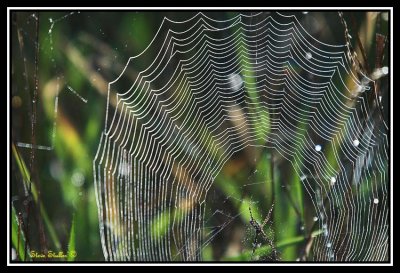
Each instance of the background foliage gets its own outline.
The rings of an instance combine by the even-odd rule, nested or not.
[[[42,253],[49,251],[76,251],[77,256],[59,260],[98,261],[104,260],[100,244],[97,210],[94,191],[92,162],[104,124],[107,96],[107,84],[119,75],[130,56],[136,55],[146,48],[165,16],[176,21],[193,15],[188,12],[108,12],[104,11],[90,12],[67,11],[51,12],[11,12],[11,63],[12,155],[11,175],[12,221],[12,245],[18,260],[31,260],[24,251],[28,239],[29,249]],[[265,228],[269,234],[276,230],[274,238],[282,260],[295,260],[300,249],[304,247],[307,235],[312,225],[312,217],[306,195],[301,189],[300,179],[288,164],[269,151],[264,151],[254,165],[245,154],[236,155],[225,167],[217,179],[209,199],[210,213],[223,206],[224,212],[234,215],[240,210],[245,212],[231,223],[230,227],[223,230],[204,251],[203,255],[205,260],[250,260],[254,231],[249,224],[250,216],[247,208],[242,208],[244,201],[257,200],[257,207],[252,208],[254,218],[260,223],[275,200],[273,223]],[[353,12],[344,14],[351,23],[349,28],[354,37],[358,33],[371,67],[375,61],[375,33],[388,34],[388,26],[382,13]],[[307,21],[303,21],[316,38],[328,43],[338,44],[344,42],[344,32],[337,13],[310,12]],[[33,143],[54,148],[50,150],[39,150],[20,147],[16,143]],[[265,241],[255,254],[266,259],[271,251]],[[211,15],[222,19],[231,17],[237,12],[218,12]],[[218,200],[226,200],[226,196],[241,196],[242,200],[231,200],[222,204]],[[35,132],[32,136],[32,118],[36,104]],[[134,70],[139,71],[147,64],[133,63]],[[243,185],[261,181],[266,181],[251,187],[243,187]],[[56,112],[55,98],[58,94],[58,107]],[[355,48],[362,54],[353,38]],[[30,186],[32,194],[26,196]],[[387,93],[383,98],[386,106]],[[35,90],[35,80],[39,83]]]

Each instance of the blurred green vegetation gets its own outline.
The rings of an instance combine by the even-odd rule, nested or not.
[[[107,98],[107,84],[117,77],[130,57],[141,53],[153,38],[164,16],[179,20],[193,15],[189,12],[76,12],[59,11],[55,12],[13,12],[11,34],[12,60],[12,168],[11,179],[13,204],[12,209],[12,243],[20,260],[25,260],[24,248],[28,234],[30,250],[41,252],[49,250],[66,252],[76,251],[77,256],[60,260],[77,261],[104,261],[100,240],[97,209],[93,184],[93,159],[104,124]],[[272,224],[265,227],[266,232],[273,236],[282,261],[297,260],[299,251],[306,242],[308,232],[316,237],[322,232],[312,229],[311,203],[303,189],[299,176],[290,164],[285,163],[269,150],[262,150],[254,166],[244,155],[235,156],[225,167],[217,178],[212,192],[224,200],[229,199],[229,207],[224,209],[232,215],[241,215],[232,222],[233,228],[223,230],[203,251],[204,260],[247,261],[252,260],[252,247],[254,232],[249,225],[250,217],[249,206],[256,221],[261,224],[273,202],[274,207]],[[343,33],[337,13],[315,13],[314,16],[322,26],[316,35],[319,39],[332,43],[343,43]],[[383,20],[378,27],[368,13],[353,13],[367,52],[371,52],[376,31],[387,36],[387,24]],[[36,131],[33,139],[36,144],[53,147],[52,151],[34,150],[34,159],[31,167],[31,149],[17,147],[16,142],[32,143],[31,128],[31,106],[36,56],[38,59],[38,99]],[[255,109],[261,124],[256,130],[257,134],[269,135],[262,124],[268,124],[270,113]],[[255,256],[269,256],[272,247],[265,243],[255,251]],[[236,14],[236,12],[217,12],[221,19],[226,19]],[[327,155],[331,168],[335,163],[333,151],[328,149]],[[216,200],[210,200],[209,217],[221,204],[211,204]],[[25,198],[32,177],[32,200]],[[141,71],[147,64],[138,62],[133,65],[136,71]],[[30,226],[20,227],[18,212]],[[39,20],[39,35],[35,32],[36,16]],[[39,57],[35,53],[36,38],[39,42]],[[244,59],[246,49],[242,47],[237,49]],[[249,94],[253,103],[258,104],[258,97]],[[71,92],[68,87],[76,91],[87,103]],[[369,63],[374,64],[374,54],[369,54]],[[55,114],[55,100],[58,95],[58,108]],[[246,88],[252,88],[256,83],[248,82]],[[26,211],[26,202],[31,204],[30,212]],[[339,26],[325,31],[329,25]],[[240,230],[241,236],[237,237],[235,230]],[[251,71],[245,76],[251,77]]]

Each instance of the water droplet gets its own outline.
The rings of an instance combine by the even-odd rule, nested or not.
[[[327,244],[327,248],[331,248],[332,244],[330,242],[328,243]]]
[[[308,14],[308,11],[303,11],[302,14]]]
[[[381,68],[381,72],[383,75],[387,75],[389,71],[388,72],[388,67],[386,66]]]
[[[353,145],[356,147],[359,146],[360,143],[358,139],[354,139],[353,141]]]
[[[307,52],[305,56],[306,59],[310,60],[312,58],[312,54],[309,52]]]
[[[72,175],[71,179],[72,183],[75,187],[81,187],[84,183],[85,182],[85,178],[82,172],[78,170],[76,170]]]
[[[315,146],[315,150],[318,152],[322,150],[322,146],[318,144],[316,145]]]
[[[374,202],[373,200],[374,204],[378,204],[379,203],[379,199],[378,198],[374,198]]]
[[[300,178],[302,182],[303,181],[306,179],[306,175],[302,175]]]
[[[53,19],[51,18],[49,18],[49,22],[52,23],[53,23]]]
[[[305,228],[305,226],[303,224],[300,228],[301,231],[302,229],[302,232]]]
[[[238,74],[231,74],[229,77],[229,84],[231,88],[233,91],[237,91],[242,87],[243,83],[243,81],[240,75]]]
[[[318,221],[318,217],[314,216],[313,219],[314,222]]]
[[[330,180],[331,185],[334,185],[336,182],[336,178],[335,177],[331,177]]]
[[[379,102],[382,102],[382,96],[379,96]]]

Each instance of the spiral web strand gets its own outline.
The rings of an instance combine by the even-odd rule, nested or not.
[[[388,141],[386,132],[376,120],[364,95],[371,91],[369,78],[364,74],[361,81],[357,76],[345,45],[331,45],[320,42],[307,33],[295,16],[278,13],[240,14],[227,20],[219,20],[199,12],[187,20],[176,22],[165,17],[153,40],[145,51],[129,60],[121,76],[108,86],[117,93],[117,105],[114,113],[107,108],[105,126],[93,164],[103,252],[106,260],[157,261],[196,261],[202,259],[202,250],[212,238],[204,232],[206,200],[209,190],[224,165],[233,155],[249,146],[272,149],[290,163],[301,179],[304,190],[310,197],[314,208],[316,225],[324,233],[313,240],[311,259],[315,261],[382,261],[388,258]],[[127,88],[126,82],[119,87],[130,64],[144,58],[149,64]],[[328,161],[328,152],[335,162]],[[151,57],[150,50],[158,54]]]

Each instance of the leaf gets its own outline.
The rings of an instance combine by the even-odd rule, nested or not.
[[[22,230],[18,231],[19,228],[18,217],[14,207],[12,207],[12,243],[15,249],[18,253],[16,254],[20,257],[17,259],[20,261],[25,261],[25,255],[24,251],[25,243],[25,239]],[[19,242],[18,241],[18,232],[19,234]],[[18,247],[18,242],[19,244],[19,246]]]
[[[32,181],[31,188],[33,199],[40,209],[40,214],[42,217],[47,228],[51,238],[57,250],[61,250],[61,244],[54,227],[51,222],[48,215],[46,210],[42,202],[39,201],[38,196],[37,190],[35,185]],[[13,154],[23,178],[23,183],[24,183],[27,188],[28,186],[28,182],[30,179],[30,174],[28,170],[24,161],[16,148],[14,144],[12,144],[12,150]]]
[[[71,227],[68,244],[68,253],[67,261],[74,261],[76,257],[76,243],[75,228],[76,222],[75,217],[75,213],[73,216]]]

